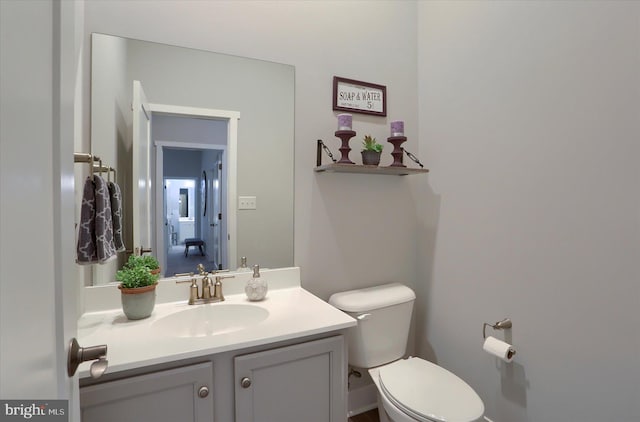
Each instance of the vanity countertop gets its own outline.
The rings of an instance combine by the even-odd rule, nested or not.
[[[295,286],[270,290],[265,300],[258,302],[249,302],[243,293],[225,295],[225,302],[208,304],[188,305],[186,300],[156,304],[153,314],[149,318],[136,321],[127,320],[120,308],[86,313],[78,320],[78,342],[84,346],[106,344],[108,348],[107,358],[109,362],[107,373],[113,373],[151,365],[214,354],[345,329],[357,325],[355,320],[299,286]],[[236,304],[251,305],[262,308],[268,312],[266,319],[239,330],[197,337],[180,337],[159,328],[157,322],[168,315],[196,307],[213,307],[225,304]],[[89,363],[85,362],[79,368],[79,378],[89,377]]]

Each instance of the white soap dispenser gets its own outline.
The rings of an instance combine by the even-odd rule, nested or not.
[[[247,297],[250,301],[259,301],[264,299],[267,293],[268,289],[267,281],[261,277],[259,270],[259,265],[253,265],[253,276],[247,283],[245,290]]]
[[[242,258],[241,256],[241,263],[240,267],[237,268],[236,272],[250,272],[251,270],[247,265],[247,258],[243,256]]]

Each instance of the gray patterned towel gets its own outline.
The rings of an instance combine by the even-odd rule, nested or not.
[[[113,226],[109,192],[107,183],[101,176],[94,176],[86,179],[84,187],[78,237],[76,263],[83,264],[103,263],[117,256],[113,236]]]
[[[77,255],[76,262],[83,265],[96,263],[98,262],[95,238],[95,208],[96,204],[95,197],[95,186],[92,178],[88,177],[85,182],[83,192],[77,246]]]
[[[107,182],[101,176],[94,176],[96,208],[95,209],[95,234],[98,262],[103,263],[111,259],[116,257],[116,248],[114,243],[113,228],[113,223],[111,207],[111,201]]]
[[[108,185],[109,190],[112,216],[114,245],[117,252],[122,252],[126,250],[123,240],[122,229],[122,198],[121,191],[118,185],[110,181]]]

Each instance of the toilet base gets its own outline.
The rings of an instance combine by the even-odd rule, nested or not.
[[[381,394],[379,391],[377,394],[378,411],[379,417],[379,421],[382,422],[392,422],[383,404]]]
[[[398,409],[390,402],[386,398],[382,392],[379,379],[379,367],[369,369],[369,373],[377,389],[377,396],[378,410],[380,422],[415,422],[417,421]]]

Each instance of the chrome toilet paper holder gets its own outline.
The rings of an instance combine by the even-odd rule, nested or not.
[[[486,327],[488,326],[495,330],[499,330],[508,329],[512,328],[512,322],[510,318],[506,318],[502,320],[495,323],[496,324],[483,323],[483,339],[486,339]]]

